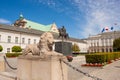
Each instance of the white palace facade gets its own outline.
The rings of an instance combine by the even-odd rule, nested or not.
[[[58,31],[56,24],[54,23],[50,25],[44,25],[36,23],[35,22],[29,21],[25,19],[21,16],[20,15],[20,19],[19,19],[12,25],[0,24],[0,44],[3,48],[2,54],[3,53],[12,52],[12,47],[15,46],[19,46],[23,49],[27,46],[25,45],[31,44],[35,44],[39,42],[40,36],[43,33],[49,31],[54,35],[55,41],[55,42],[60,41],[62,40],[60,39],[58,39],[58,33],[57,29]],[[77,43],[81,51],[82,52],[86,53],[87,51],[87,43],[84,41],[80,39],[71,38],[70,36],[70,40],[69,38],[67,41],[73,43],[71,44]],[[36,29],[39,27],[40,27],[40,29]],[[45,26],[46,28],[46,29],[44,28]],[[28,23],[30,24],[27,24]]]
[[[120,36],[120,31],[114,31],[110,32],[105,32],[94,36],[90,36],[86,39],[83,40],[86,41],[88,46],[88,52],[92,53],[97,52],[113,52],[113,43],[114,39],[119,38]]]

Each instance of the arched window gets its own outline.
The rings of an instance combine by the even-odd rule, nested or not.
[[[106,52],[108,52],[108,48],[106,48]]]
[[[104,49],[102,47],[102,52],[104,52]]]
[[[112,52],[112,49],[110,47],[110,52]]]

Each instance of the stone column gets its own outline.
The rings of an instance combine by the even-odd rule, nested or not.
[[[5,53],[0,53],[0,72],[3,71],[5,71],[5,60],[4,59]]]
[[[60,62],[60,59],[65,59],[65,57],[64,56],[52,55],[48,55],[43,58],[39,56],[33,56],[27,55],[25,56],[19,56],[18,61],[18,69],[17,76],[17,80],[67,80],[67,68],[66,64],[65,64],[62,62]]]

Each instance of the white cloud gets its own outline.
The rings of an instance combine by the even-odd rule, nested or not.
[[[102,28],[106,27],[107,25],[110,29],[110,27],[114,26],[114,29],[117,30],[119,29],[120,31],[120,27],[117,26],[120,26],[120,9],[119,11],[120,7],[120,0],[39,0],[39,4],[40,3],[47,5],[52,8],[56,10],[57,11],[63,12],[64,13],[70,16],[75,20],[76,20],[77,26],[78,26],[80,30],[76,32],[78,32],[81,38],[81,36],[84,37],[88,37],[89,34],[94,35],[95,35],[101,32]],[[82,15],[85,19],[83,20],[87,21],[83,24],[82,25],[80,21],[82,21],[80,17],[81,17],[81,13],[85,14],[83,15]],[[117,23],[117,25],[114,25],[114,23]],[[63,7],[64,5],[64,9]]]
[[[114,26],[115,26],[114,23],[117,23],[118,25],[119,26],[120,26],[119,23],[120,25],[119,21],[120,23],[120,17],[119,19],[120,13],[120,9],[119,11],[120,4],[119,6],[120,1],[118,0],[86,0],[88,1],[82,0],[74,0],[75,3],[79,9],[80,10],[85,11],[86,15],[85,17],[87,22],[87,24],[83,25],[83,27],[81,31],[82,32],[79,32],[82,36],[87,37],[88,37],[89,34],[96,35],[94,34],[100,33],[101,29],[107,26],[109,27]],[[117,27],[115,27],[117,31],[118,27]]]
[[[11,22],[8,20],[1,18],[0,19],[0,23],[6,24],[10,24]]]
[[[71,11],[75,9],[75,6],[71,7],[69,7],[73,5],[72,1],[73,2],[72,0],[38,0],[39,3],[42,4],[46,5],[52,8],[53,9],[54,9],[58,12],[67,14],[68,15],[74,14],[77,13],[77,9],[75,12]]]

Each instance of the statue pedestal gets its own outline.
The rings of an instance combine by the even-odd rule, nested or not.
[[[5,54],[4,53],[0,53],[0,72],[3,71],[5,71],[5,62],[4,58]]]
[[[62,54],[67,56],[68,55],[72,55],[72,48],[71,50],[72,46],[72,43],[70,42],[55,42],[55,51],[61,53],[62,53]]]
[[[39,56],[33,56],[27,55],[25,56],[19,56],[18,61],[18,69],[17,76],[17,80],[67,80],[67,68],[66,63],[65,65],[62,61],[61,63],[59,59],[64,58],[65,58],[64,56],[52,55],[53,56],[49,55],[45,56],[47,57],[42,58]]]

